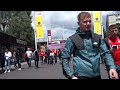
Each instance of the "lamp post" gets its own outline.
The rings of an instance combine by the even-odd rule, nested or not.
[[[33,15],[34,19],[34,30],[35,42],[35,48],[37,51],[37,44],[36,31],[36,25],[35,20],[36,22],[35,14],[35,10],[34,13],[34,17]]]

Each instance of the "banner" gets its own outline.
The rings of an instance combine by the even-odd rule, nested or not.
[[[47,47],[49,50],[54,49],[62,49],[63,50],[65,46],[66,42],[66,41],[63,42],[59,41],[60,43],[55,42],[57,43],[53,43],[47,46]]]
[[[94,33],[101,35],[102,35],[102,30],[101,19],[101,15],[100,11],[93,11],[93,15],[94,27]]]
[[[116,24],[117,20],[116,19],[116,15],[109,15],[108,18],[108,26],[115,24]]]
[[[52,37],[51,30],[47,30],[48,38],[48,44],[49,46],[52,42]]]
[[[35,12],[35,23],[36,33],[36,37],[37,39],[44,38],[44,33],[42,19],[42,12]]]

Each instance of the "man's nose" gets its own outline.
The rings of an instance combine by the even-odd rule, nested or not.
[[[113,33],[116,34],[115,30]]]
[[[88,20],[87,25],[90,25],[90,22]]]

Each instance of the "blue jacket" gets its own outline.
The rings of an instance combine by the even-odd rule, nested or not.
[[[79,76],[83,76],[88,77],[90,78],[95,77],[100,75],[100,57],[101,55],[104,60],[105,60],[105,64],[108,69],[116,69],[116,65],[115,67],[114,62],[110,53],[106,46],[106,45],[102,38],[101,41],[101,43],[99,48],[93,48],[91,39],[88,34],[87,36],[85,33],[80,32],[79,28],[78,30],[77,28],[76,33],[83,34],[84,38],[84,43],[85,49],[81,50],[77,50],[77,48],[74,53],[75,54],[73,58],[73,71],[70,69],[69,62],[70,57],[72,53],[71,54],[72,47],[73,49],[73,44],[70,38],[69,37],[66,41],[66,44],[64,50],[64,54],[63,52],[62,58],[63,68],[68,76],[72,78],[75,74]]]

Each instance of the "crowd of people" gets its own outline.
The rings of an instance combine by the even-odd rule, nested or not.
[[[58,59],[58,57],[61,62],[62,51],[61,49],[57,49],[47,50],[41,47],[40,49],[32,51],[30,48],[27,48],[27,51],[24,53],[23,53],[19,51],[21,50],[17,49],[12,52],[7,49],[4,51],[5,50],[1,50],[0,54],[1,66],[3,72],[4,70],[4,73],[10,72],[11,70],[11,65],[14,65],[15,70],[17,68],[19,69],[17,70],[22,70],[21,63],[23,59],[27,62],[29,68],[30,66],[31,68],[31,61],[33,60],[35,64],[36,65],[34,65],[36,69],[39,67],[39,61],[41,65],[47,64],[50,65],[48,64],[55,65],[57,63]]]
[[[6,49],[5,50],[4,52],[3,48],[0,52],[0,58],[2,71],[4,71],[4,73],[10,72],[11,70],[11,65],[13,64],[15,69],[16,68],[18,67],[18,70],[21,70],[21,62],[23,57],[22,54],[19,49],[17,49],[12,52],[10,50]]]

